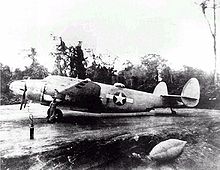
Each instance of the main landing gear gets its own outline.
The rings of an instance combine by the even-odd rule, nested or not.
[[[176,111],[173,110],[173,108],[170,108],[173,115],[176,115]]]
[[[61,121],[62,117],[63,119],[63,114],[61,110],[56,108],[57,104],[57,103],[55,100],[51,102],[50,107],[47,112],[47,122],[52,123]]]

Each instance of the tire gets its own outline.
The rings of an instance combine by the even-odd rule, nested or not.
[[[50,115],[50,107],[47,111],[47,117],[45,118],[49,119]]]
[[[50,115],[51,117],[50,112],[50,107],[47,111],[47,118],[46,116],[47,123],[53,123],[50,119]]]
[[[50,107],[47,111],[47,115],[46,119],[47,117],[47,122],[52,123],[56,122],[60,122],[62,120],[63,116],[63,114],[61,110],[60,109],[56,109],[55,111],[55,115],[53,119],[51,119],[50,111]]]
[[[63,114],[61,110],[60,109],[56,109],[55,114],[55,120],[56,122],[60,122],[62,120],[63,116]]]

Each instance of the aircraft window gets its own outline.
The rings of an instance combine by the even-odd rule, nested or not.
[[[114,86],[117,87],[121,88],[125,88],[125,85],[121,83],[115,83]]]

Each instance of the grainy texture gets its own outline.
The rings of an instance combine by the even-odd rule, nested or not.
[[[0,129],[1,169],[63,169],[136,169],[199,169],[220,169],[220,111],[214,110],[190,109],[177,109],[177,116],[169,115],[170,109],[157,109],[149,113],[149,116],[135,117],[106,118],[78,117],[73,116],[74,113],[80,114],[78,112],[72,112],[72,114],[64,112],[64,118],[61,123],[49,124],[45,121],[47,108],[38,104],[31,104],[29,108],[19,111],[19,105],[4,106],[0,106],[1,119]],[[160,142],[170,138],[174,138],[187,141],[183,153],[174,161],[158,163],[144,159],[140,159],[146,157],[154,146]],[[29,113],[34,114],[35,140],[29,140]],[[133,157],[133,153],[139,154],[141,158]]]

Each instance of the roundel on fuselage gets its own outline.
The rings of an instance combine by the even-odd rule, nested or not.
[[[113,97],[113,102],[116,104],[120,106],[125,104],[126,102],[126,95],[124,93],[120,92],[116,92]]]

